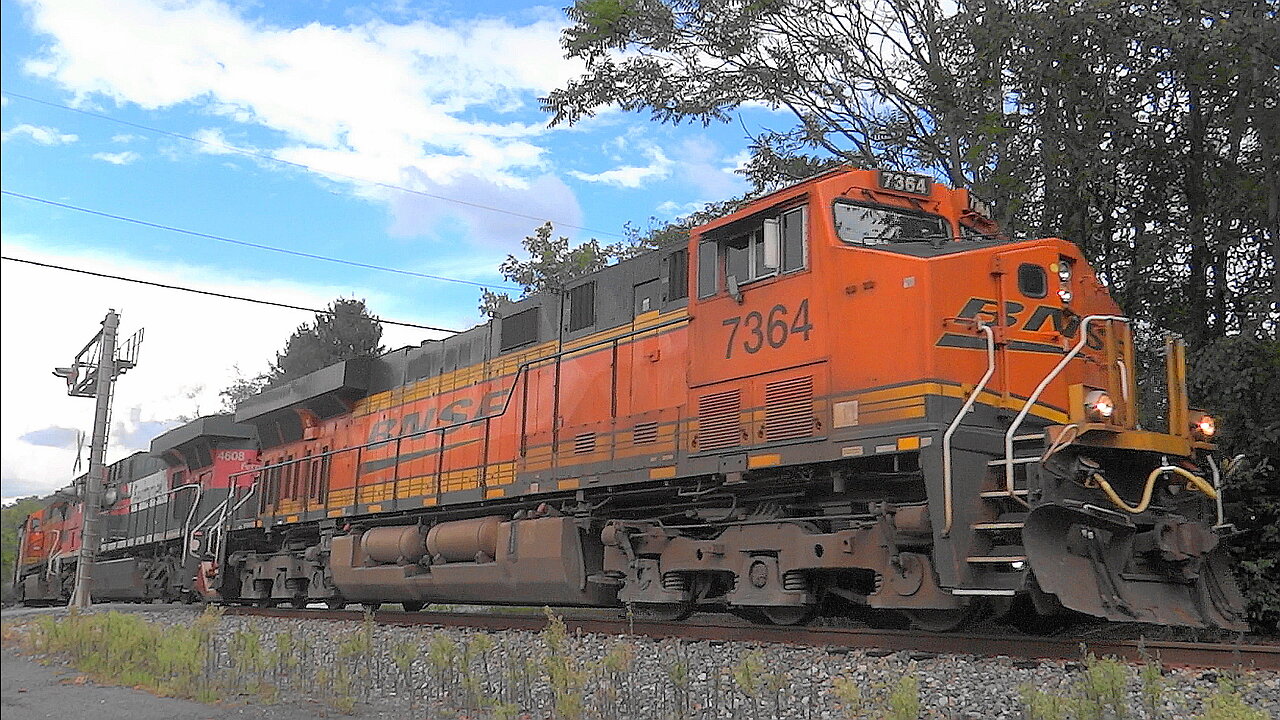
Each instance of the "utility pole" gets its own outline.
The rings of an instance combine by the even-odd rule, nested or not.
[[[117,377],[136,365],[138,352],[143,336],[141,329],[125,343],[121,355],[117,356],[117,336],[120,316],[113,310],[109,310],[102,324],[102,329],[76,356],[70,367],[56,368],[53,374],[66,380],[69,396],[95,398],[95,412],[88,467],[82,499],[82,520],[81,541],[70,607],[87,609],[91,603],[92,567],[99,545],[98,519],[106,475],[105,457],[114,384]]]

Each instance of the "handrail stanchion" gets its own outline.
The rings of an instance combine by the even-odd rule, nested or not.
[[[987,369],[977,385],[967,398],[964,404],[943,435],[943,482],[944,504],[944,527],[942,535],[947,537],[952,529],[954,512],[953,493],[953,472],[951,452],[952,437],[962,423],[965,416],[970,410],[994,373],[995,367],[995,346],[993,330],[984,323],[978,322],[977,330],[985,335],[986,343]]]
[[[1015,493],[1013,471],[1013,438],[1026,416],[1050,382],[1064,369],[1069,362],[1077,356],[1088,342],[1088,325],[1094,321],[1119,322],[1127,323],[1129,318],[1112,315],[1090,315],[1082,319],[1079,328],[1080,338],[1073,347],[1042,380],[1028,398],[1005,434],[1004,445],[1005,484],[1007,493],[1012,497],[1025,504]]]

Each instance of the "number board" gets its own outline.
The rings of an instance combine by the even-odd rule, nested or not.
[[[931,195],[932,180],[927,176],[904,172],[883,170],[878,173],[879,184],[881,188],[923,196]]]

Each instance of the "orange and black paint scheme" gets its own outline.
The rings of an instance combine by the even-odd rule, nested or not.
[[[222,507],[205,529],[218,539],[204,551],[207,590],[228,602],[268,604],[483,602],[623,606],[657,617],[679,617],[698,609],[722,609],[764,622],[798,623],[818,612],[904,618],[923,627],[948,630],[980,612],[1029,616],[1067,613],[1175,625],[1243,628],[1242,602],[1217,541],[1224,530],[1209,418],[1188,408],[1180,343],[1168,347],[1169,427],[1160,432],[1139,428],[1130,325],[1075,246],[1061,239],[1009,240],[967,193],[909,173],[838,169],[773,193],[692,232],[687,246],[659,249],[510,305],[494,320],[453,337],[323,369],[241,403],[234,419],[257,435],[261,465],[232,473]]]

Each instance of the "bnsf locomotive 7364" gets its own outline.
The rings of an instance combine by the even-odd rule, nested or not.
[[[1071,611],[1118,621],[1243,628],[1242,603],[1218,540],[1224,525],[1211,417],[1188,407],[1181,342],[1167,341],[1167,428],[1139,426],[1132,327],[1073,244],[1059,239],[1009,241],[967,194],[910,174],[841,169],[795,184],[694,230],[687,246],[650,252],[509,305],[498,319],[442,340],[331,366],[248,399],[230,416],[204,418],[156,439],[150,455],[116,465],[94,597],[188,597],[249,604],[400,604],[411,610],[435,601],[628,607],[647,616],[678,618],[696,610],[730,611],[765,623],[799,623],[818,611],[874,619],[903,618],[927,628],[953,628],[975,612],[1052,615]],[[25,527],[16,581],[28,601],[65,598],[80,517],[73,502],[33,514]]]

